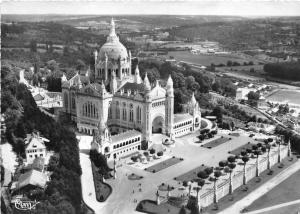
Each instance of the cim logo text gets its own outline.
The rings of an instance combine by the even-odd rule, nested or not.
[[[37,204],[41,202],[33,201],[23,201],[19,199],[18,198],[15,202],[15,208],[19,210],[30,210],[35,209]]]

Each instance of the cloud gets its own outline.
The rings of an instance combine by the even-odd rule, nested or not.
[[[6,1],[2,3],[2,13],[5,14],[92,14],[102,15],[113,14],[167,14],[190,15],[226,15],[249,16],[295,16],[300,15],[300,1],[264,1],[252,0],[248,1],[242,0],[226,0],[210,1],[206,0],[202,1],[182,0],[176,0],[160,1],[158,0],[146,1],[137,0],[91,1],[29,1]]]

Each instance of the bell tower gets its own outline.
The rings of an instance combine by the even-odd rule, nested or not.
[[[166,127],[166,134],[170,137],[172,138],[173,133],[174,115],[174,96],[173,81],[170,75],[167,81],[166,99],[165,115]]]

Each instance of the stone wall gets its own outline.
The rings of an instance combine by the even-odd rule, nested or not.
[[[229,174],[227,174],[225,178],[221,177],[217,182],[216,195],[216,199],[218,200],[230,193],[229,192],[230,182]],[[214,203],[214,195],[215,193],[213,188],[208,188],[206,192],[200,195],[199,196],[199,207],[206,207]],[[249,162],[246,165],[246,180],[247,182],[256,176],[256,158],[250,158]],[[239,187],[243,185],[243,170],[235,170],[232,174],[232,189],[233,191]],[[259,173],[263,172],[263,171],[267,170],[268,164],[268,156],[267,152],[260,156],[259,155],[258,165]],[[270,152],[270,167],[274,166],[278,161],[278,147],[272,148]],[[281,145],[280,152],[280,160],[281,160],[288,156],[288,146]]]

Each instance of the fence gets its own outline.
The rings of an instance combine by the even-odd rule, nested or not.
[[[229,192],[229,188],[230,184],[229,175],[226,179],[218,180],[217,185],[216,192],[214,192],[214,190],[210,188],[204,193],[200,195],[199,196],[199,207],[206,207],[213,203],[214,203],[214,195],[216,194],[216,199],[218,200],[230,193]],[[232,191],[243,185],[243,181],[244,173],[243,171],[236,171],[232,173]],[[256,175],[256,163],[250,163],[246,165],[246,182],[255,177]],[[268,166],[268,156],[263,157],[261,155],[258,160],[258,167],[259,173],[260,173],[266,170]],[[274,166],[278,161],[278,147],[277,147],[270,151],[270,155],[269,159],[270,163],[270,167]],[[281,145],[280,152],[280,161],[287,157],[288,153],[288,146],[285,146]]]

